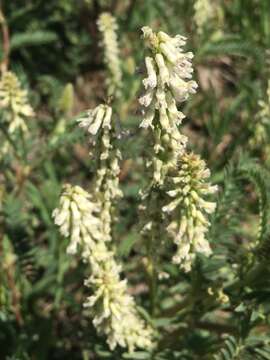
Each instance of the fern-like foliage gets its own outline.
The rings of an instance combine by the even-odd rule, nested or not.
[[[257,247],[258,253],[262,256],[267,255],[267,251],[270,249],[269,232],[269,224],[268,220],[269,216],[269,172],[261,165],[257,162],[243,155],[240,159],[238,164],[237,171],[237,176],[248,180],[254,186],[256,194],[258,198],[259,208],[259,224],[257,236]]]
[[[270,360],[270,340],[264,337],[258,337],[250,336],[244,341],[237,340],[234,336],[227,336],[224,341],[222,348],[215,354],[213,355],[212,360]]]
[[[225,169],[223,175],[223,180],[220,186],[221,190],[219,194],[217,205],[217,209],[212,219],[212,223],[210,235],[212,240],[219,244],[227,244],[233,234],[239,225],[240,220],[238,216],[235,216],[235,212],[237,207],[243,196],[241,190],[237,184],[235,180],[235,170],[234,165],[230,163]]]
[[[199,55],[202,56],[226,55],[233,55],[247,57],[252,57],[253,59],[261,64],[263,63],[263,59],[262,54],[259,48],[253,46],[255,45],[248,41],[243,39],[236,35],[228,35],[222,37],[222,39],[216,41],[212,41],[206,42],[204,46],[201,49]]]
[[[270,248],[269,233],[269,181],[269,171],[255,160],[245,155],[241,155],[237,162],[231,161],[225,169],[221,186],[222,190],[218,201],[217,210],[213,217],[211,232],[210,234],[212,239],[219,244],[227,244],[231,242],[231,235],[236,233],[242,220],[241,215],[242,203],[246,198],[250,198],[252,202],[252,208],[257,205],[254,196],[257,198],[258,206],[258,211],[259,221],[257,233],[257,237],[254,243],[258,255],[265,257]],[[251,190],[246,190],[246,186],[251,186]]]
[[[21,33],[14,35],[11,39],[10,47],[11,51],[23,48],[29,46],[39,46],[53,42],[57,41],[57,36],[54,32],[48,31],[36,31],[34,32],[29,32]]]
[[[215,354],[214,353],[213,360],[230,360],[237,359],[241,351],[241,347],[238,342],[236,338],[232,336],[227,336],[224,342],[222,348],[217,352],[219,353]]]
[[[29,281],[33,282],[36,278],[37,274],[37,269],[35,265],[35,254],[36,248],[33,243],[31,239],[30,235],[27,231],[27,220],[24,214],[22,203],[17,199],[11,195],[6,198],[3,211],[5,216],[5,224],[4,222],[5,233],[11,241],[13,248],[18,260],[19,267]]]

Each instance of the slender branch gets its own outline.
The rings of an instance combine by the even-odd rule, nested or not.
[[[20,292],[17,287],[16,284],[14,277],[15,270],[12,262],[5,264],[4,269],[6,272],[8,285],[11,292],[11,296],[12,306],[16,320],[19,326],[22,326],[24,322],[23,319],[21,312],[20,300],[21,296]]]
[[[157,278],[156,263],[153,255],[151,253],[149,257],[150,263],[150,279],[149,284],[150,292],[151,314],[154,318],[156,307],[156,302],[157,284]]]
[[[21,160],[21,157],[17,148],[16,142],[14,141],[10,135],[5,127],[5,126],[0,125],[0,129],[3,133],[9,143],[10,143],[14,150],[15,157],[19,160]]]
[[[135,6],[137,2],[137,0],[131,0],[130,4],[126,12],[127,14],[126,19],[126,23],[129,23],[131,19],[134,9],[135,11]]]
[[[7,24],[6,19],[4,15],[1,6],[1,2],[0,5],[0,23],[2,35],[3,47],[3,58],[0,65],[0,69],[1,73],[5,72],[8,68],[9,64],[10,44],[10,40],[9,31]]]

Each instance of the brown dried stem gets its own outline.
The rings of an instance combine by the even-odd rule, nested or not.
[[[3,58],[0,64],[0,69],[1,73],[5,73],[3,72],[7,71],[9,64],[10,44],[10,40],[9,31],[7,24],[6,19],[2,10],[1,3],[0,4],[0,23],[2,35],[3,47]]]

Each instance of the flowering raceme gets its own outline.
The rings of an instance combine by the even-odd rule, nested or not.
[[[70,237],[70,243],[67,249],[68,254],[77,254],[79,247],[82,251],[83,261],[89,263],[91,271],[91,275],[84,283],[91,288],[93,295],[88,298],[85,303],[85,307],[90,307],[93,318],[93,322],[96,327],[98,332],[107,336],[107,342],[112,350],[118,345],[126,347],[131,351],[136,347],[148,348],[151,347],[151,329],[145,325],[144,321],[139,317],[134,300],[128,293],[127,285],[126,281],[120,279],[121,266],[116,264],[113,254],[106,246],[102,232],[102,222],[98,214],[98,208],[97,204],[93,202],[91,197],[88,193],[78,186],[72,186],[68,184],[65,185],[60,199],[59,208],[54,210],[53,215],[55,222],[60,228],[61,233],[65,236]]]
[[[163,243],[167,236],[171,237],[177,246],[177,251],[173,258],[173,262],[180,265],[185,271],[189,271],[196,253],[201,252],[208,256],[211,252],[209,244],[205,237],[209,224],[206,214],[213,212],[215,208],[215,203],[204,201],[203,197],[216,191],[216,187],[207,183],[206,179],[210,174],[203,161],[197,156],[186,151],[187,137],[182,134],[178,127],[185,116],[177,108],[177,104],[188,99],[189,95],[196,91],[197,85],[191,78],[193,71],[191,61],[192,53],[183,53],[182,47],[185,43],[185,38],[179,35],[172,37],[162,32],[155,33],[148,27],[143,27],[143,32],[146,43],[153,54],[145,60],[147,76],[143,81],[145,92],[139,101],[143,106],[143,120],[140,127],[149,128],[152,137],[154,152],[151,153],[152,157],[148,161],[152,167],[152,173],[150,182],[142,194],[143,227],[142,232],[145,240],[152,243],[152,249],[157,249],[161,238]]]
[[[11,135],[16,129],[20,129],[24,132],[27,132],[27,126],[25,122],[25,118],[32,117],[34,114],[33,108],[29,105],[27,97],[27,91],[22,89],[18,79],[14,73],[10,72],[4,72],[0,81],[0,108],[6,112],[6,118],[9,126],[8,130]]]
[[[216,11],[215,4],[212,3],[215,1],[203,0],[196,0],[195,4],[194,5],[194,12],[195,10],[194,18],[197,28],[198,33],[202,35],[204,27],[216,16]]]
[[[120,91],[122,84],[122,75],[120,61],[119,51],[117,37],[116,32],[118,28],[115,18],[108,12],[103,12],[99,17],[97,23],[99,30],[102,34],[102,45],[104,49],[105,63],[107,67],[109,72],[109,76],[106,80],[108,88],[108,96],[112,95],[116,96],[116,97],[120,95]]]
[[[167,228],[168,232],[177,246],[177,251],[173,258],[173,262],[180,265],[185,271],[189,271],[196,253],[199,252],[209,256],[211,252],[209,244],[205,237],[207,231],[210,224],[206,215],[212,213],[215,209],[216,203],[204,200],[205,196],[215,193],[218,187],[210,185],[207,181],[210,175],[210,171],[206,167],[205,162],[196,155],[192,153],[186,153],[180,159],[177,168],[170,172],[167,177],[166,192],[171,199],[162,209],[164,213],[168,214],[169,224]]]
[[[144,218],[143,236],[152,243],[147,247],[152,252],[154,260],[158,240],[172,238],[178,249],[172,260],[186,271],[190,270],[196,253],[201,252],[209,256],[211,250],[205,236],[209,226],[207,215],[215,210],[215,204],[203,198],[216,191],[216,187],[209,184],[207,180],[210,174],[203,161],[197,156],[187,151],[186,147],[187,139],[178,128],[184,116],[176,105],[186,100],[197,88],[196,82],[192,80],[191,53],[183,53],[182,48],[186,40],[180,36],[171,37],[162,32],[155,34],[149,27],[143,28],[144,37],[152,54],[145,59],[147,76],[143,81],[145,92],[140,101],[143,107],[143,120],[140,127],[148,128],[153,142],[152,155],[148,162],[152,171],[149,184],[142,194]],[[126,347],[130,353],[137,348],[148,349],[153,346],[153,331],[140,316],[133,297],[129,294],[126,280],[122,280],[120,276],[122,269],[115,259],[111,244],[113,237],[112,227],[116,218],[115,213],[115,204],[122,195],[119,185],[119,178],[121,154],[117,142],[117,136],[111,107],[103,103],[92,110],[87,111],[85,115],[78,119],[79,124],[91,137],[93,149],[92,153],[96,164],[96,176],[93,183],[92,196],[77,186],[65,185],[60,201],[59,208],[54,211],[53,216],[63,235],[70,237],[70,244],[67,249],[68,253],[73,254],[81,250],[83,261],[89,264],[90,274],[85,283],[92,292],[83,305],[89,309],[98,333],[106,336],[108,345],[112,351],[116,346]],[[155,259],[150,266],[155,266]]]
[[[93,290],[93,295],[88,298],[84,305],[90,308],[93,318],[93,322],[96,327],[98,332],[107,336],[107,342],[112,350],[118,345],[125,347],[131,352],[137,347],[144,349],[148,349],[152,347],[152,329],[146,325],[140,317],[137,311],[135,302],[133,297],[128,294],[127,281],[120,278],[121,267],[116,263],[112,252],[108,251],[103,243],[99,243],[93,250],[92,255],[96,260],[92,267],[92,271],[90,276],[85,283]]]
[[[86,129],[91,135],[97,135],[97,139],[95,145],[95,151],[99,166],[98,166],[95,184],[93,191],[101,206],[100,216],[102,220],[104,236],[106,233],[106,240],[111,240],[111,233],[112,202],[122,196],[122,192],[119,187],[119,181],[118,177],[120,170],[119,165],[119,161],[121,158],[121,152],[113,145],[114,129],[112,125],[112,108],[103,104],[96,107],[95,109],[88,111],[87,115],[79,120],[79,126]]]
[[[97,176],[95,181],[93,198],[86,192],[78,186],[65,185],[60,201],[59,208],[54,211],[55,222],[60,228],[62,235],[70,237],[70,244],[67,249],[68,253],[73,254],[77,252],[79,247],[82,251],[83,261],[89,264],[91,273],[85,284],[92,290],[92,295],[88,297],[84,305],[86,308],[90,308],[90,312],[93,318],[93,323],[100,335],[106,335],[108,345],[112,351],[117,345],[128,349],[130,353],[137,347],[145,349],[151,348],[153,331],[141,318],[137,310],[133,297],[129,295],[126,280],[121,280],[120,275],[122,268],[115,261],[113,252],[108,247],[107,242],[112,236],[111,232],[114,201],[122,194],[119,188],[118,179],[119,168],[117,150],[113,143],[112,109],[106,105],[100,105],[93,110],[90,110],[85,117],[79,119],[79,125],[84,128],[91,134],[97,137],[95,145],[95,152],[98,163]]]
[[[66,237],[70,237],[70,243],[67,249],[67,254],[74,254],[78,252],[78,247],[86,251],[85,256],[88,256],[93,246],[101,237],[101,225],[98,216],[99,209],[98,204],[92,201],[91,195],[78,186],[73,186],[69,184],[64,185],[59,204],[59,208],[55,209],[53,213],[55,224],[59,226],[61,234]]]
[[[152,165],[154,169],[154,181],[158,183],[162,183],[165,171],[169,167],[175,165],[178,156],[183,153],[188,139],[181,133],[178,128],[185,116],[182,112],[177,109],[177,104],[186,101],[190,94],[195,93],[197,86],[196,82],[191,79],[193,70],[191,65],[192,53],[184,53],[182,49],[186,41],[185,37],[178,35],[172,38],[163,32],[154,33],[150,27],[142,28],[144,38],[151,52],[151,56],[146,57],[145,62],[147,73],[147,77],[143,80],[143,84],[145,91],[139,101],[143,108],[143,120],[140,125],[142,128],[150,128],[153,133],[154,143],[153,148],[154,152],[152,161]]]

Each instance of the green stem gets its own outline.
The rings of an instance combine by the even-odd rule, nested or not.
[[[155,267],[155,260],[153,254],[150,254],[150,295],[150,303],[151,315],[153,316],[155,315],[156,305],[156,298],[157,280],[157,275]]]
[[[22,142],[23,156],[23,160],[24,158],[25,163],[27,163],[27,149],[24,133],[23,131],[20,127],[20,135]]]
[[[148,282],[149,286],[150,304],[150,312],[153,317],[155,314],[156,308],[156,304],[157,282],[157,264],[156,249],[157,243],[156,238],[157,230],[155,227],[151,229],[151,236],[149,236],[147,243],[147,254],[148,262],[147,266]]]
[[[17,148],[17,146],[15,142],[11,137],[6,128],[2,125],[0,125],[0,129],[14,150],[14,153],[17,159],[21,161],[21,157]]]

